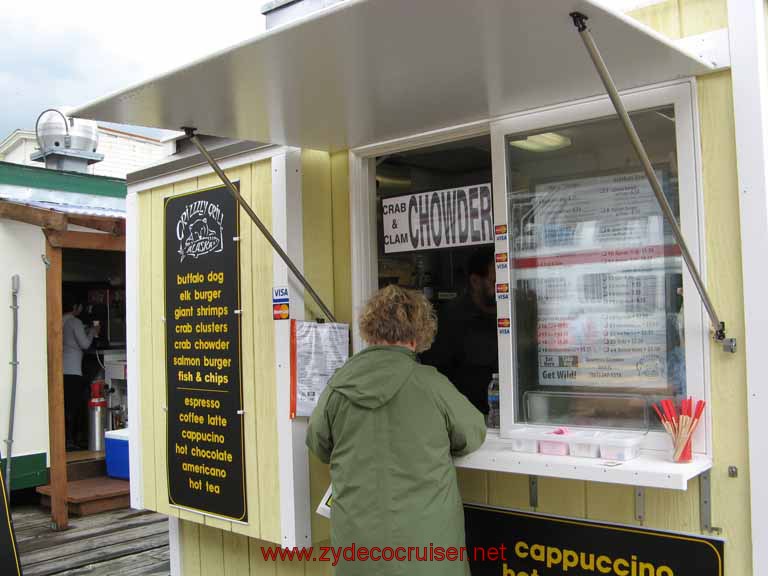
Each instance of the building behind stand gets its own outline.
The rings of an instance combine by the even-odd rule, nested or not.
[[[19,370],[12,451],[11,489],[15,492],[37,487],[45,504],[52,505],[55,526],[66,527],[68,512],[82,514],[128,504],[127,482],[121,485],[106,477],[103,451],[65,451],[63,390],[61,356],[61,320],[63,302],[79,301],[85,306],[81,318],[85,326],[100,323],[101,333],[84,355],[83,374],[86,381],[105,381],[107,406],[106,429],[125,428],[129,423],[126,365],[125,179],[100,174],[123,174],[173,150],[175,141],[163,142],[114,128],[103,128],[84,121],[69,122],[68,131],[61,116],[51,112],[41,118],[38,141],[34,132],[17,130],[0,144],[0,238],[4,247],[0,255],[0,286],[10,294],[11,276],[19,275]],[[0,380],[0,404],[8,407],[12,387],[7,379]],[[1,333],[10,334],[10,310],[6,307],[0,308]],[[0,435],[5,439],[9,431],[9,411],[0,411]],[[8,365],[11,340],[0,347],[0,361]],[[7,445],[2,445],[3,459],[7,454]]]

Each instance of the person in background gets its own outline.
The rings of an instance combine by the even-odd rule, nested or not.
[[[465,547],[463,508],[452,458],[472,452],[484,442],[486,430],[482,414],[438,371],[418,363],[416,354],[430,347],[437,327],[431,303],[420,293],[392,285],[379,290],[365,306],[360,321],[360,332],[370,347],[352,357],[330,380],[310,418],[306,439],[307,446],[322,462],[330,464],[332,490],[331,523],[331,544],[336,547],[399,548],[418,547],[408,562],[400,553],[395,562],[367,561],[339,562],[335,576],[367,575],[463,576],[467,569],[466,560],[429,561],[429,547]]]
[[[468,287],[465,295],[447,304],[441,312],[437,337],[431,349],[422,356],[422,361],[437,368],[444,375],[484,414],[488,412],[488,386],[494,373],[498,373],[498,352],[495,285],[496,280],[494,250],[490,247],[484,247],[475,251],[470,258],[468,266]]]
[[[94,338],[99,336],[100,329],[97,325],[86,329],[79,317],[83,309],[82,304],[73,301],[66,308],[63,317],[63,362],[65,401],[66,442],[68,450],[74,450],[84,446],[87,433],[87,405],[89,394],[89,387],[83,376],[82,368],[83,352],[91,346]]]

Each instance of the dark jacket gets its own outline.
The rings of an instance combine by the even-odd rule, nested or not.
[[[404,348],[374,346],[354,356],[331,379],[311,417],[307,434],[307,445],[323,462],[330,463],[333,494],[331,520],[332,546],[401,547],[464,547],[465,543],[463,510],[452,457],[466,454],[478,448],[484,440],[486,431],[483,417],[450,382],[433,368],[417,363],[415,354]],[[366,575],[461,576],[468,572],[464,562],[418,562],[414,554],[412,562],[357,561],[340,563],[336,568],[336,576]]]
[[[483,312],[474,304],[468,295],[447,304],[441,311],[437,336],[432,348],[421,357],[424,363],[435,367],[443,374],[483,413],[488,413],[487,390],[493,374],[498,372],[498,347],[496,317]]]

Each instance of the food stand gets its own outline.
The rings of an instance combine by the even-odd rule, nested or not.
[[[137,331],[129,336],[130,397],[139,403],[140,426],[132,427],[132,476],[143,479],[132,495],[134,505],[169,514],[183,574],[217,573],[223,563],[234,572],[274,573],[259,551],[270,543],[291,547],[326,541],[328,523],[313,513],[328,484],[327,470],[308,456],[303,442],[306,419],[290,417],[289,323],[275,309],[288,286],[290,319],[331,317],[353,325],[353,351],[362,345],[353,323],[360,306],[382,281],[382,212],[406,203],[376,197],[377,167],[388,158],[477,138],[489,143],[496,261],[501,427],[478,452],[456,462],[464,501],[615,524],[724,537],[727,573],[752,573],[749,473],[760,465],[749,458],[747,405],[737,183],[728,62],[692,54],[649,28],[591,2],[484,1],[454,3],[369,0],[345,3],[76,111],[82,117],[188,130],[190,154],[129,176],[128,283],[140,287],[127,302]],[[240,300],[237,311],[242,366],[229,392],[242,391],[237,426],[226,433],[244,438],[237,474],[243,473],[242,507],[219,507],[232,493],[201,510],[174,501],[167,480],[187,448],[170,435],[177,419],[169,375],[171,314],[186,306],[175,290],[186,282],[184,274],[169,275],[168,259],[184,256],[187,233],[168,207],[185,196],[214,204],[202,240],[217,236],[238,254]],[[669,440],[649,420],[636,458],[625,462],[512,451],[515,431],[535,414],[552,424],[561,415],[600,413],[612,389],[630,404],[678,394],[705,399],[711,408],[696,434],[690,463],[671,462]],[[586,51],[569,13],[583,13],[647,150],[659,186],[649,185]],[[217,217],[230,192],[248,205],[285,254],[279,254],[241,210],[237,231]],[[720,2],[710,2],[711,23],[700,25],[701,13],[675,1],[676,25],[716,30],[729,24]],[[557,162],[546,162],[546,150],[518,152],[521,142],[551,141],[559,139]],[[516,295],[535,289],[537,317],[526,326]],[[637,16],[656,25],[669,25],[668,7],[650,7]],[[629,412],[612,410],[613,426],[602,422],[600,431],[624,430]],[[277,571],[325,572],[326,565],[307,561],[304,567],[277,565]],[[482,211],[481,192],[470,187],[466,191],[469,210]],[[655,187],[680,223],[684,245],[671,225]],[[439,215],[450,198],[437,196],[426,216]],[[683,339],[671,340],[667,319],[676,319]],[[720,327],[713,317],[725,322],[729,334],[713,340]],[[594,362],[595,331],[605,349]],[[209,403],[208,390],[188,402]],[[436,218],[427,229],[437,244]],[[208,278],[198,289],[215,290]],[[685,375],[673,369],[683,358]],[[556,404],[546,392],[561,393]],[[482,243],[482,218],[476,229]]]

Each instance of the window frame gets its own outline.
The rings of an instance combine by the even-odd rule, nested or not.
[[[377,252],[375,176],[377,156],[421,148],[490,133],[495,225],[507,223],[506,181],[507,175],[504,138],[508,134],[534,131],[613,116],[615,111],[608,97],[604,95],[444,128],[349,150],[353,322],[352,331],[353,352],[357,352],[365,348],[357,326],[361,307],[376,290],[378,269]],[[702,276],[706,279],[706,260],[698,103],[695,78],[687,78],[620,92],[627,111],[668,106],[675,106],[681,226],[690,250]],[[683,286],[686,293],[696,295],[685,305],[684,320],[686,335],[686,383],[688,393],[704,400],[711,406],[709,353],[710,349],[709,321],[689,273],[684,267]],[[513,348],[510,338],[499,335],[499,349],[501,430],[514,426],[514,402],[511,363]],[[693,453],[712,457],[711,425],[711,409],[707,409],[694,439]],[[653,431],[648,434],[642,448],[655,451],[669,450],[670,443],[665,433]],[[497,316],[512,319],[510,301],[497,303]],[[496,250],[507,252],[506,241],[496,241]],[[497,283],[503,283],[502,277],[497,269]]]
[[[628,112],[674,105],[676,123],[675,128],[681,227],[691,253],[702,275],[706,279],[704,240],[703,198],[701,182],[700,142],[696,98],[695,81],[691,80],[629,91],[621,95]],[[615,116],[615,111],[607,96],[522,113],[491,121],[492,164],[495,226],[506,225],[508,221],[506,136],[545,130]],[[709,346],[709,319],[687,268],[683,264],[683,288],[686,294],[695,294],[694,298],[687,299],[684,309],[686,376],[687,394],[710,402]],[[515,422],[516,399],[514,382],[516,345],[513,299],[497,301],[497,317],[510,319],[510,330],[499,333],[499,355],[501,434],[521,424]],[[693,452],[711,455],[710,410],[694,438]],[[646,450],[667,450],[670,444],[665,432],[650,431],[641,447]],[[513,285],[511,266],[497,265],[497,282]],[[506,234],[496,237],[496,253],[509,252],[508,238]]]

